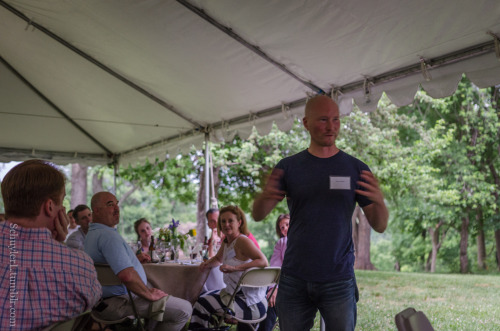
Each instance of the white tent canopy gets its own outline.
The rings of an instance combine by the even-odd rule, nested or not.
[[[498,38],[500,34],[500,2],[496,0],[372,0],[328,1],[282,0],[269,1],[137,0],[0,0],[0,162],[38,157],[61,163],[77,162],[88,164],[106,163],[114,160],[121,163],[138,162],[184,151],[194,144],[199,147],[207,131],[215,141],[236,135],[246,138],[254,125],[264,135],[275,121],[282,130],[289,129],[295,116],[302,116],[303,105],[308,96],[317,93],[327,93],[338,99],[342,115],[350,112],[354,101],[362,110],[373,111],[383,91],[399,106],[411,103],[420,85],[433,97],[444,97],[454,92],[463,72],[480,88],[500,84],[500,70]]]

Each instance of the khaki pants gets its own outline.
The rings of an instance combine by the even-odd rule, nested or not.
[[[154,330],[159,331],[177,331],[181,330],[191,317],[192,311],[192,305],[186,300],[171,296],[169,296],[165,304],[165,310],[162,322],[149,321],[150,323],[155,324]],[[115,320],[127,316],[134,316],[132,305],[130,304],[128,295],[106,298],[104,301],[108,306],[101,312],[97,314],[104,319]],[[150,302],[142,298],[135,296],[134,300],[139,316],[144,318],[148,318]]]

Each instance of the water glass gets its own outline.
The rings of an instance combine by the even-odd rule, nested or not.
[[[166,250],[165,243],[163,241],[159,241],[157,247],[158,252],[158,256],[160,260],[160,262],[163,262],[166,254]]]

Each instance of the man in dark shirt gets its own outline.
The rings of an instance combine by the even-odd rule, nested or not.
[[[351,219],[356,203],[361,206],[371,226],[378,232],[383,232],[387,226],[388,212],[378,183],[366,164],[338,149],[335,144],[340,128],[339,109],[335,102],[326,96],[316,96],[307,102],[303,122],[310,135],[310,144],[308,149],[290,157],[281,160],[274,169],[262,193],[254,202],[252,214],[256,221],[262,220],[286,196],[290,214],[290,225],[288,233],[288,242],[283,264],[276,304],[280,323],[280,329],[286,331],[307,330],[312,327],[318,308],[325,321],[327,330],[354,330],[356,322],[356,314],[357,288],[354,275],[354,252]]]

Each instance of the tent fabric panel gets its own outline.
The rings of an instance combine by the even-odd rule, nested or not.
[[[249,109],[259,110],[274,105],[276,94],[283,95],[283,100],[292,101],[297,93],[305,95],[304,90],[310,91],[300,83],[290,80],[288,76],[199,18],[174,1],[151,1],[148,5],[135,2],[109,1],[110,2],[92,1],[81,3],[67,2],[62,9],[51,11],[50,3],[43,3],[35,8],[27,5],[32,1],[20,1],[26,5],[23,9],[27,15],[69,40],[78,40],[78,46],[104,63],[166,101],[187,117],[196,119],[202,124],[248,113]],[[258,95],[258,98],[246,98],[247,94]]]
[[[44,117],[51,117],[60,118],[61,116],[50,106],[46,103],[41,101],[40,97],[32,90],[12,73],[3,63],[0,63],[0,96],[1,104],[0,113],[15,114],[28,116],[30,115]]]
[[[32,117],[21,116],[13,114],[0,114],[0,132],[2,132],[2,146],[9,146],[9,148],[29,150],[43,150],[48,151],[53,150],[62,152],[79,153],[106,154],[101,150],[95,148],[95,144],[85,135],[74,128],[74,126],[62,118]]]
[[[30,82],[47,97],[51,100],[57,100],[56,104],[59,108],[64,109],[68,116],[84,120],[95,121],[118,121],[131,124],[168,126],[183,130],[192,128],[191,124],[175,116],[170,112],[84,59],[37,30],[26,29],[21,20],[17,19],[17,25],[12,24],[4,27],[9,29],[9,38],[0,39],[0,44],[6,48],[1,50],[6,60],[22,75],[29,78]]]
[[[192,145],[202,146],[205,130],[211,130],[212,139],[229,141],[236,133],[245,138],[251,135],[253,125],[261,135],[269,132],[273,121],[283,130],[290,129],[294,118],[303,116],[303,103],[282,114],[280,105],[298,104],[312,93],[311,89],[264,59],[188,9],[182,2],[186,1],[203,9],[206,13],[303,79],[321,87],[328,93],[333,88],[341,88],[338,98],[341,115],[350,114],[354,103],[364,111],[374,111],[383,92],[398,106],[409,104],[420,87],[435,97],[447,96],[454,92],[463,72],[480,88],[500,84],[500,63],[493,52],[448,64],[428,68],[431,80],[427,82],[420,71],[371,84],[370,79],[420,63],[420,59],[432,59],[493,40],[488,31],[500,35],[500,5],[497,0],[434,0],[327,1],[313,2],[302,0],[253,1],[249,2],[190,0],[166,1],[99,0],[77,1],[0,0],[1,4],[8,3],[31,19],[105,66],[101,68],[27,23],[0,5],[0,31],[9,31],[0,35],[0,55],[73,121],[124,162],[161,158],[176,151],[188,151]],[[104,150],[35,94],[0,63],[0,87],[8,87],[0,92],[0,120],[7,131],[0,131],[0,155],[28,155],[33,148],[63,160],[71,159],[70,155],[86,155],[79,159],[98,160]],[[46,127],[59,138],[55,145],[36,127],[36,123],[47,123]],[[32,135],[18,135],[15,142],[3,134],[15,135],[14,125],[20,125],[19,132],[26,127],[35,128]],[[60,120],[66,122],[61,128],[64,135],[57,136]],[[367,82],[366,90],[358,86],[365,78]]]
[[[491,40],[485,27],[492,31],[500,32],[500,7],[497,2],[489,0],[427,1],[398,0],[372,1],[357,0],[349,1],[322,1],[313,5],[308,1],[275,1],[264,4],[258,1],[241,3],[228,0],[215,1],[197,0],[197,4],[212,16],[228,25],[238,33],[264,49],[273,57],[304,74],[306,78],[327,89],[332,85],[341,86],[361,79],[366,76],[375,76],[385,72],[419,62],[420,57],[431,58],[483,42]]]

